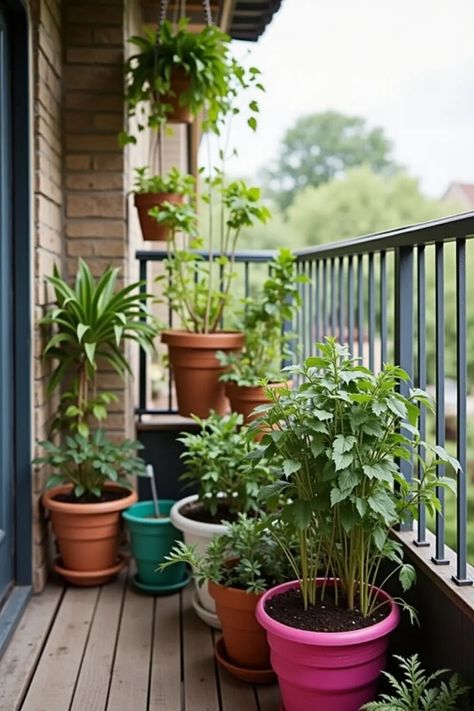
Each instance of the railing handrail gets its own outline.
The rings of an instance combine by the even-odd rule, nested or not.
[[[234,255],[234,261],[237,263],[243,263],[248,262],[255,263],[271,261],[277,254],[277,250],[237,250]],[[154,261],[159,262],[165,260],[169,255],[168,250],[164,249],[157,249],[155,250],[142,250],[136,251],[135,257],[140,262]],[[201,256],[204,260],[208,260],[210,255],[209,251],[203,250],[188,250],[193,254]],[[219,251],[214,251],[212,256],[215,261],[223,255]],[[229,260],[232,256],[229,251],[225,255]]]
[[[329,259],[353,255],[368,254],[374,252],[386,251],[402,247],[431,244],[438,241],[447,242],[463,237],[474,236],[474,211],[470,211],[443,218],[353,238],[334,243],[305,248],[295,251],[298,260],[303,261],[307,259]]]

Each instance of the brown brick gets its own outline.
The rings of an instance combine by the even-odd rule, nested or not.
[[[109,94],[113,93],[114,88],[119,92],[123,83],[123,70],[122,66],[94,66],[92,72],[90,66],[77,65],[79,66],[68,65],[64,68],[63,79],[66,90],[71,89],[102,92]]]
[[[66,202],[66,213],[68,217],[80,217],[125,218],[125,211],[124,200],[122,194],[114,195],[104,194],[98,195],[91,193],[89,194],[68,194]]]
[[[93,27],[86,27],[78,25],[68,26],[66,34],[66,43],[68,47],[80,45],[91,45],[93,42]]]
[[[121,173],[100,173],[90,172],[88,173],[72,173],[66,177],[66,184],[69,189],[74,190],[96,190],[100,191],[117,190],[124,190],[123,177]]]
[[[68,220],[66,226],[66,236],[69,238],[96,238],[100,239],[113,238],[125,239],[125,224],[123,221],[111,220]]]
[[[94,245],[93,241],[86,241],[83,240],[79,241],[67,242],[67,252],[69,256],[76,257],[81,257],[86,258],[94,255]]]
[[[112,132],[116,133],[124,129],[124,116],[123,112],[119,113],[98,113],[94,115],[94,126],[96,129],[114,131]]]
[[[81,155],[75,154],[66,156],[65,164],[67,170],[78,171],[82,171],[91,169],[92,161],[91,156],[86,154]]]
[[[81,4],[69,6],[66,11],[66,22],[81,25],[88,23],[95,26],[101,24],[106,26],[115,25],[121,25],[123,18],[123,8],[121,3],[117,3],[116,6],[101,6],[97,4],[85,5]]]
[[[66,136],[66,151],[76,151],[81,152],[92,151],[109,152],[114,150],[118,152],[118,144],[116,135],[92,135],[70,134]]]
[[[120,172],[124,170],[124,156],[123,152],[118,152],[114,153],[104,153],[93,157],[93,166],[96,171],[105,171]]]
[[[116,45],[123,48],[124,42],[123,29],[118,27],[95,27],[93,31],[94,42],[99,45]]]
[[[82,47],[80,48],[71,48],[67,50],[67,62],[72,64],[93,65],[123,65],[123,49],[95,47]]]
[[[76,110],[65,110],[63,116],[63,121],[64,131],[67,133],[75,133],[94,132],[94,114],[92,111]]]
[[[88,92],[68,92],[65,97],[64,102],[67,109],[95,111],[115,111],[119,112],[123,111],[123,98],[121,90],[114,94],[96,94]]]
[[[94,252],[96,256],[107,257],[126,257],[126,245],[122,241],[118,240],[97,240],[94,244]]]

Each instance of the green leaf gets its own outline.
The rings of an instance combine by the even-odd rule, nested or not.
[[[294,460],[286,459],[283,462],[283,469],[286,477],[290,477],[294,473],[301,469],[301,463]]]
[[[94,358],[96,349],[96,343],[85,343],[84,346],[87,358],[91,365],[95,367],[95,362]]]
[[[89,429],[88,425],[84,422],[82,422],[78,424],[77,429],[78,433],[83,436],[81,437],[87,438],[89,435]]]
[[[80,323],[77,326],[77,337],[80,344],[81,342],[83,337],[85,333],[89,330],[90,330],[90,326]]]
[[[257,121],[255,117],[252,116],[248,118],[247,123],[252,130],[255,131],[256,131],[257,127]]]
[[[399,579],[401,584],[404,591],[408,591],[416,581],[416,573],[415,569],[412,565],[408,564],[404,564],[400,569],[399,575]]]

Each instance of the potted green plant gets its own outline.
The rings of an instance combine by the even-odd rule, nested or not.
[[[128,41],[138,49],[126,62],[126,83],[125,98],[129,117],[134,117],[139,132],[148,127],[155,129],[169,123],[190,123],[195,116],[203,113],[203,130],[219,131],[218,126],[230,112],[239,112],[235,105],[235,98],[240,90],[254,87],[259,90],[263,89],[259,78],[260,72],[253,66],[247,71],[230,53],[230,37],[214,26],[205,27],[201,32],[193,33],[188,30],[188,21],[182,18],[175,27],[167,20],[163,21],[157,29],[146,28],[143,36],[133,36]],[[255,130],[258,105],[253,98],[249,103],[250,112],[249,125]],[[136,138],[124,131],[119,138],[122,145],[131,142],[136,143]]]
[[[237,520],[227,524],[227,531],[210,542],[205,552],[201,554],[196,551],[196,546],[178,543],[159,569],[164,570],[175,564],[188,564],[192,567],[199,585],[209,584],[209,593],[216,603],[217,614],[222,627],[223,637],[216,642],[216,658],[228,671],[239,679],[253,683],[264,683],[272,680],[274,676],[270,664],[270,652],[264,631],[255,618],[256,605],[263,592],[272,586],[290,579],[291,569],[276,540],[269,530],[269,526],[281,528],[278,524],[270,523],[264,518],[240,514]]]
[[[86,437],[77,432],[66,437],[63,443],[57,445],[50,441],[39,442],[46,454],[35,459],[34,463],[47,465],[52,470],[42,500],[44,505],[50,512],[54,532],[57,540],[59,555],[54,564],[54,569],[69,582],[82,586],[90,586],[102,584],[113,578],[123,565],[124,561],[118,554],[120,535],[120,512],[134,503],[138,499],[128,478],[141,473],[145,466],[143,460],[136,456],[136,450],[143,446],[138,442],[127,440],[117,444],[109,440],[102,429],[98,429]]]
[[[198,487],[198,493],[184,497],[172,507],[170,514],[173,525],[183,533],[185,543],[195,545],[198,553],[203,554],[212,538],[227,532],[227,525],[222,522],[235,520],[240,513],[254,512],[258,510],[257,499],[260,488],[274,480],[273,471],[265,460],[257,462],[249,458],[249,453],[255,451],[257,444],[248,441],[246,428],[241,428],[242,418],[235,413],[222,417],[213,412],[206,420],[194,418],[200,427],[199,433],[185,433],[179,438],[185,447],[182,456],[186,467],[183,480]],[[218,627],[214,604],[208,593],[207,585],[198,588],[193,604],[198,615],[208,623]]]
[[[243,414],[246,422],[252,420],[254,408],[267,402],[266,388],[273,387],[278,388],[281,382],[281,373],[282,361],[293,359],[292,345],[295,336],[288,330],[300,306],[301,300],[298,285],[305,281],[305,276],[297,275],[295,258],[290,249],[282,248],[269,264],[269,276],[265,281],[260,292],[254,297],[248,297],[244,302],[244,312],[240,326],[245,335],[245,342],[243,350],[238,352],[220,352],[216,355],[225,370],[220,380],[226,383],[225,391],[233,411]]]
[[[250,227],[256,222],[266,222],[270,214],[260,199],[260,191],[240,180],[225,185],[222,174],[218,174],[207,182],[211,190],[218,192],[220,200],[219,220],[211,220],[208,249],[209,260],[198,250],[203,247],[203,239],[198,239],[197,216],[190,205],[174,205],[167,203],[150,211],[158,222],[167,224],[171,232],[163,292],[169,303],[170,309],[177,314],[182,328],[163,332],[161,338],[168,345],[170,361],[176,385],[179,413],[184,416],[195,415],[206,418],[212,409],[223,415],[227,408],[224,383],[219,380],[224,369],[217,359],[216,351],[239,351],[244,344],[244,333],[222,330],[222,323],[231,299],[231,286],[233,282],[235,253],[240,233],[244,227]],[[183,232],[192,238],[190,249],[181,249],[176,241],[178,232]],[[218,222],[218,235],[213,233]]]
[[[266,628],[270,647],[279,649],[272,662],[278,676],[285,711],[317,707],[352,711],[375,697],[377,680],[384,663],[389,634],[399,622],[399,605],[405,606],[414,616],[414,611],[400,599],[393,600],[383,589],[385,581],[379,575],[383,561],[390,563],[404,590],[414,582],[414,568],[404,563],[401,546],[390,536],[392,527],[403,522],[408,513],[414,515],[421,500],[430,512],[440,509],[435,487],[453,485],[452,480],[436,478],[437,463],[447,462],[457,471],[460,465],[441,448],[421,441],[417,426],[420,405],[433,409],[433,402],[426,393],[415,388],[402,395],[400,385],[407,387],[408,375],[397,366],[387,365],[376,375],[351,358],[348,349],[329,339],[318,347],[320,355],[306,359],[302,366],[288,369],[299,378],[300,385],[272,397],[272,404],[249,428],[266,426],[261,457],[284,457],[280,480],[261,494],[266,501],[274,495],[287,500],[279,516],[298,531],[300,560],[293,563],[299,579],[265,592],[257,607],[258,620]],[[411,471],[411,481],[401,474],[399,462],[404,461]],[[284,540],[279,540],[283,550],[291,557]]]
[[[164,202],[174,204],[182,204],[186,198],[191,201],[195,188],[195,180],[193,176],[184,174],[174,167],[165,175],[149,175],[149,167],[135,168],[135,178],[132,192],[134,196],[134,203],[138,213],[143,239],[151,241],[166,241],[169,237],[169,227],[164,223],[159,222],[148,214],[153,207],[161,206]]]
[[[58,445],[56,439],[39,443],[47,453],[34,462],[51,466],[55,473],[48,481],[47,490],[43,496],[43,504],[50,511],[58,542],[61,561],[56,561],[55,568],[69,580],[81,585],[94,585],[109,579],[123,565],[117,554],[121,510],[136,501],[136,494],[131,491],[125,475],[141,473],[143,462],[134,455],[139,443],[127,441],[117,444],[111,442],[97,425],[107,419],[107,407],[116,398],[113,393],[98,390],[97,376],[100,363],[106,364],[123,378],[131,369],[122,348],[125,341],[133,341],[147,349],[152,348],[157,326],[145,306],[149,295],[141,291],[142,283],[136,283],[117,289],[118,269],[108,268],[98,280],[94,279],[87,264],[80,259],[74,287],[61,278],[57,269],[48,280],[53,287],[56,300],[40,323],[49,330],[50,336],[43,355],[55,362],[48,388],[50,395],[65,382],[68,388],[62,393],[59,409],[52,428],[61,431],[64,441]],[[77,544],[72,551],[68,541],[77,538]],[[65,525],[67,532],[64,537],[61,531]]]

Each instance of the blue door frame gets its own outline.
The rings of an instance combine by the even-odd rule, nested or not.
[[[0,420],[0,465],[9,468],[9,476],[0,476],[0,498],[7,491],[8,514],[0,514],[0,528],[5,527],[5,537],[9,539],[9,562],[3,562],[0,554],[0,565],[5,565],[11,580],[6,580],[5,571],[0,571],[0,654],[14,628],[30,593],[32,577],[31,397],[31,318],[30,311],[31,259],[30,130],[29,123],[30,101],[28,15],[22,0],[0,0],[0,26],[3,32],[3,42],[0,48],[0,105],[0,141],[4,141],[0,153],[0,252],[2,263],[0,267],[0,368],[0,407],[9,409],[9,423],[4,416]]]

